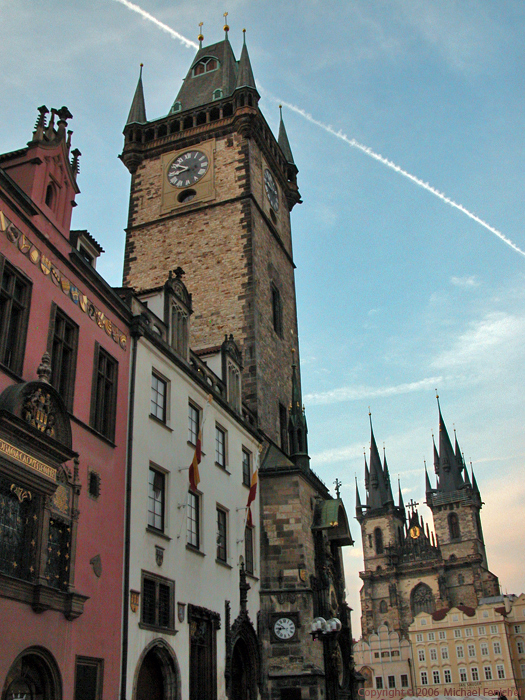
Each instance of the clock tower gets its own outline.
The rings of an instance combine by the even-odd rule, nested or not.
[[[291,358],[298,349],[296,306],[290,212],[301,201],[297,183],[297,171],[282,118],[278,138],[274,137],[258,105],[259,98],[245,41],[238,62],[235,58],[226,29],[225,39],[208,47],[201,44],[167,116],[147,121],[141,74],[124,133],[125,142],[121,158],[132,176],[124,265],[124,284],[141,292],[161,286],[175,267],[183,267],[191,284],[195,313],[192,317],[191,344],[196,351],[221,344],[231,332],[242,351],[244,366],[242,380],[243,400],[256,415],[258,424],[268,438],[288,453],[288,407],[292,390]]]

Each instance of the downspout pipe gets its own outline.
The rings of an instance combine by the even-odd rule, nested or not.
[[[121,678],[121,687],[120,696],[121,700],[126,700],[129,629],[130,564],[130,536],[131,514],[132,484],[133,444],[134,410],[138,339],[142,334],[140,326],[140,317],[135,317],[132,322],[130,332],[132,339],[132,350],[129,395],[128,428],[126,476],[125,513],[124,547],[123,576],[123,606],[122,629]]]

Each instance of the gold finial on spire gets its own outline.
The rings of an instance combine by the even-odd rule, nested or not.
[[[202,48],[202,42],[204,39],[202,32],[203,22],[200,22],[199,25],[199,33],[198,38],[199,44],[199,48]]]
[[[228,23],[227,25],[227,20],[228,12],[225,12],[223,15],[225,23],[224,26],[224,31],[227,33],[229,30],[230,29]]]

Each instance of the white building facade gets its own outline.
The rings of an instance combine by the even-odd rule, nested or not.
[[[259,695],[260,665],[256,627],[259,608],[259,507],[258,494],[247,512],[248,500],[253,497],[260,444],[255,426],[240,400],[241,357],[231,336],[220,346],[193,354],[188,347],[191,300],[178,269],[163,287],[143,293],[140,300],[128,293],[128,300],[134,317],[132,346],[130,440],[128,472],[128,530],[127,571],[124,635],[125,697],[133,700],[223,698],[235,696],[255,698]]]

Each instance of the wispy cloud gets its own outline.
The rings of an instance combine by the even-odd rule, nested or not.
[[[459,277],[453,276],[450,281],[452,285],[466,289],[479,287],[481,283],[475,276],[469,276]]]
[[[470,323],[468,328],[456,338],[451,347],[436,357],[430,365],[437,369],[456,370],[460,368],[481,373],[483,369],[492,373],[496,365],[502,368],[505,364],[505,359],[516,345],[521,345],[525,338],[525,318],[502,312],[490,312],[481,319]]]
[[[305,403],[312,405],[324,405],[338,403],[342,402],[393,396],[432,389],[443,382],[443,376],[434,376],[417,381],[390,386],[381,387],[355,386],[342,387],[328,391],[322,392],[315,392],[308,394],[304,397]]]

